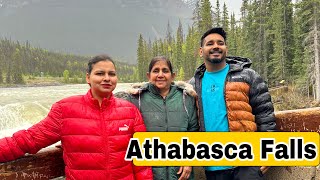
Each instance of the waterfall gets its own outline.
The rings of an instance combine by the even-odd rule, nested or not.
[[[21,117],[21,110],[22,112],[24,108],[21,104],[15,103],[17,104],[11,104],[3,106],[0,106],[0,116],[1,120],[0,127],[0,131],[2,131],[9,128],[13,128],[18,126],[22,126],[27,121]]]
[[[32,125],[40,121],[46,117],[53,103],[54,103],[62,99],[73,95],[84,94],[88,91],[88,84],[77,84],[75,85],[52,86],[40,87],[29,87],[7,88],[0,88],[0,138],[4,136],[11,136],[15,132],[22,129],[26,129]],[[131,84],[125,83],[119,83],[115,91],[113,92],[122,91],[129,88]]]

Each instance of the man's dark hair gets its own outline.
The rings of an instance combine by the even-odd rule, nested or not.
[[[226,43],[227,37],[227,35],[223,28],[219,27],[215,27],[211,29],[210,29],[203,34],[201,38],[200,46],[202,47],[204,42],[203,42],[205,37],[209,36],[208,35],[216,33],[220,35],[224,38],[225,43]]]
[[[93,65],[101,61],[103,61],[112,62],[115,67],[115,64],[111,57],[106,54],[101,54],[99,55],[98,55],[89,60],[87,69],[87,73],[90,74],[93,68]]]

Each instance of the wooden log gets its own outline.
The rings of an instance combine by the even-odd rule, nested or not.
[[[282,111],[276,112],[276,116],[277,128],[279,131],[290,132],[316,132],[320,133],[320,107],[315,107],[317,108],[300,109],[294,110]]]
[[[38,180],[51,179],[57,177],[64,176],[64,163],[62,157],[62,148],[54,148],[47,148],[42,150],[36,154],[32,155],[27,155],[14,161],[9,162],[5,163],[0,163],[0,180]]]

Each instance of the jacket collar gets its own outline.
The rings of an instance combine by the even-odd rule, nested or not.
[[[158,95],[160,96],[160,92],[158,88],[154,85],[151,83],[147,83],[146,88],[148,90],[153,94]],[[170,85],[170,89],[168,94],[167,97],[171,95],[173,91],[174,93],[176,89],[176,86]]]
[[[99,108],[100,109],[99,101],[93,97],[91,90],[92,89],[89,89],[86,94],[85,96],[86,102],[96,108]],[[103,98],[101,105],[101,109],[104,109],[105,108],[114,102],[115,99],[113,94],[113,92],[109,98]]]
[[[229,64],[229,72],[227,73],[231,72],[240,71],[244,69],[245,68],[249,68],[251,66],[252,62],[250,59],[241,57],[233,56],[227,56],[226,61],[227,64]],[[203,63],[196,69],[195,76],[201,78],[206,70],[205,64]]]
[[[148,82],[143,82],[145,83],[136,83],[132,85],[132,89],[131,87],[127,92],[128,93],[134,95],[140,94],[145,91],[149,91],[153,93],[154,94],[159,94],[159,92],[157,88],[155,86]],[[169,94],[177,89],[183,91],[187,94],[193,97],[196,97],[197,95],[191,84],[181,81],[174,81],[173,85],[171,85]]]

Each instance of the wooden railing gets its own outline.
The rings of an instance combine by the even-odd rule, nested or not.
[[[64,175],[64,165],[62,157],[62,148],[49,148],[41,151],[34,155],[27,155],[17,160],[5,163],[0,164],[0,179],[3,180],[18,180],[16,179],[31,180],[50,179],[62,176]],[[316,108],[302,109],[295,110],[285,111],[276,112],[277,124],[278,130],[288,132],[320,132],[320,107]],[[294,180],[296,178],[301,177],[305,177],[310,176],[310,178],[302,178],[305,179],[320,178],[319,169],[311,168],[310,171],[304,169],[300,170],[294,169],[293,173],[292,168],[288,167],[284,167],[280,170],[278,166],[277,169],[271,169],[267,174],[267,179],[274,179],[274,178],[283,180],[286,179]],[[195,173],[199,175],[198,179],[203,179],[203,174]],[[273,178],[273,174],[275,174]],[[300,174],[305,173],[307,174]]]
[[[0,180],[34,180],[51,179],[57,177],[64,176],[64,163],[62,157],[62,148],[53,147],[51,148],[47,148],[40,151],[36,154],[32,155],[27,155],[14,161],[9,162],[0,164]]]
[[[277,127],[279,131],[290,132],[316,132],[320,133],[320,107],[316,107],[318,108],[314,108],[302,109],[294,110],[282,111],[276,112],[277,126]]]

